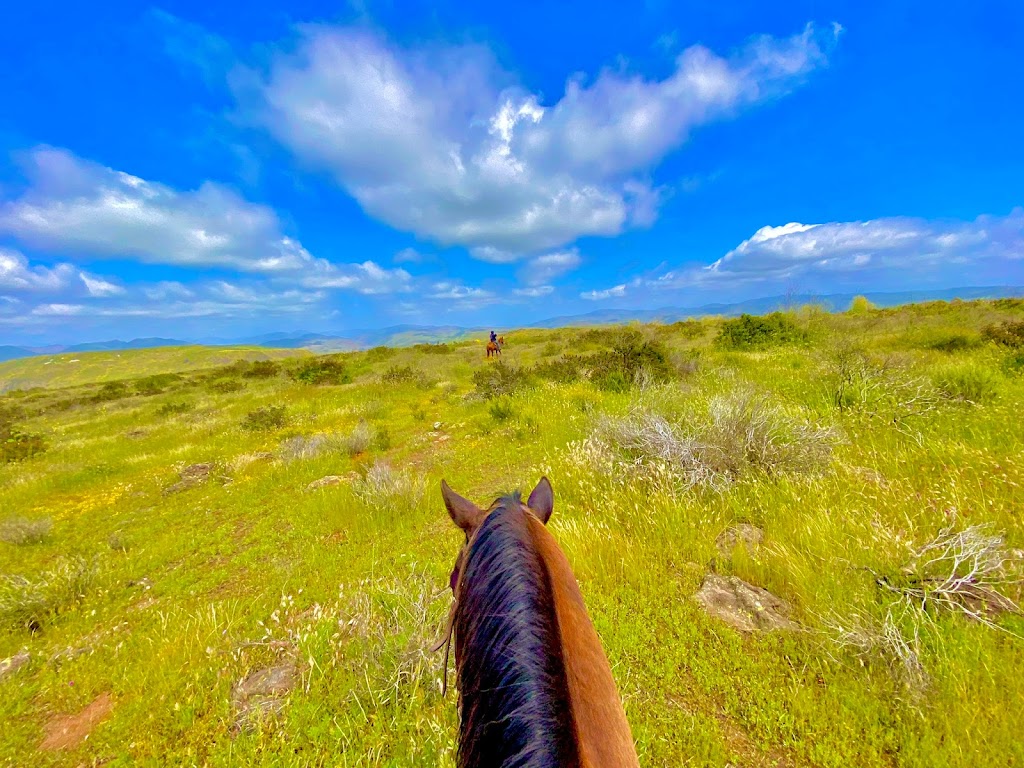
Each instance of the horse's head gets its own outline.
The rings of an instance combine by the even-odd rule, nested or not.
[[[456,559],[450,578],[450,584],[454,597],[458,597],[459,578],[464,568],[466,558],[474,537],[486,517],[497,508],[500,502],[496,502],[486,509],[482,509],[472,502],[456,493],[442,479],[442,496],[451,519],[465,534],[464,543]],[[538,518],[545,525],[553,512],[553,489],[547,477],[542,477],[529,496],[524,508]]]

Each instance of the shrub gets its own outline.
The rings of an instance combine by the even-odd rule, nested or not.
[[[862,295],[857,295],[852,300],[847,312],[852,315],[864,315],[878,308],[866,297]]]
[[[97,392],[91,398],[93,402],[107,402],[125,398],[131,395],[126,383],[122,381],[111,381],[103,384]]]
[[[0,463],[10,463],[31,458],[40,454],[46,450],[46,442],[41,435],[24,432],[18,427],[9,423],[0,422]]]
[[[737,318],[724,321],[719,332],[716,342],[720,347],[736,349],[756,348],[803,341],[807,337],[788,315],[778,312],[761,317],[744,314]]]
[[[45,518],[32,519],[16,516],[5,519],[0,524],[0,540],[14,545],[34,544],[44,542],[52,527],[52,520]]]
[[[413,512],[421,505],[425,492],[425,481],[408,473],[394,470],[390,465],[382,461],[376,461],[364,476],[353,482],[352,489],[355,496],[368,506],[376,510],[392,513]]]
[[[44,572],[34,579],[18,576],[0,575],[0,627],[5,629],[39,631],[55,616],[67,608],[81,601],[93,582],[97,571],[96,563],[79,558],[71,558],[60,561],[51,571]]]
[[[262,379],[273,378],[279,374],[281,370],[281,366],[278,362],[271,360],[264,360],[251,362],[241,375],[245,378]]]
[[[668,330],[687,339],[696,339],[702,337],[705,332],[705,327],[703,323],[697,320],[678,321],[667,326]]]
[[[339,438],[339,444],[344,451],[351,457],[366,452],[372,445],[374,438],[374,429],[366,422],[361,420],[348,435]]]
[[[982,337],[986,340],[1002,346],[1013,348],[1024,348],[1024,321],[1004,321],[998,324],[989,324],[982,329]]]
[[[499,360],[491,364],[486,365],[475,372],[473,378],[476,392],[485,399],[491,399],[512,394],[528,386],[530,382],[527,372],[514,365],[507,364],[503,361]]]
[[[225,394],[239,391],[245,389],[245,383],[235,378],[218,378],[208,383],[207,386],[210,391]]]
[[[430,354],[449,354],[454,349],[451,345],[444,343],[422,343],[414,345],[413,349],[419,352]]]
[[[161,416],[169,416],[182,414],[193,410],[194,406],[191,402],[170,402],[164,404],[159,407],[157,413]]]
[[[493,400],[489,408],[489,412],[496,421],[505,421],[514,416],[516,412],[514,407],[509,399],[505,398],[498,398]]]
[[[287,412],[285,406],[263,406],[248,413],[242,423],[244,429],[255,432],[262,431],[269,431],[283,427],[287,422]]]
[[[583,375],[586,368],[586,358],[576,355],[567,354],[556,360],[538,363],[531,368],[530,374],[546,380],[562,383],[569,383],[579,380]]]
[[[998,377],[995,372],[975,363],[943,368],[935,377],[935,383],[940,392],[949,399],[976,404],[982,403],[993,399],[998,391]]]
[[[316,385],[338,385],[347,383],[351,381],[351,376],[346,366],[342,360],[332,357],[319,357],[305,361],[296,368],[291,371],[290,375],[294,380],[305,384]]]
[[[383,452],[391,448],[392,442],[390,432],[386,426],[379,426],[375,431],[372,443],[374,449]]]
[[[391,347],[385,346],[377,346],[367,350],[365,354],[367,362],[379,362],[391,358],[396,354],[397,350]]]
[[[638,331],[626,328],[611,336],[612,348],[608,351],[593,356],[589,361],[592,365],[591,380],[601,388],[612,391],[623,391],[638,383],[642,374],[653,381],[664,381],[670,379],[673,373],[666,348],[662,342],[648,338]]]
[[[408,382],[417,378],[418,374],[417,370],[409,365],[404,366],[392,366],[381,376],[381,380],[386,383],[397,384]]]
[[[163,393],[169,388],[183,379],[180,375],[167,373],[168,374],[158,374],[141,379],[136,381],[134,385],[136,392],[141,395],[150,396]]]
[[[953,333],[940,336],[925,343],[926,348],[938,351],[950,353],[966,350],[978,346],[980,342],[977,337],[959,333]]]
[[[1020,350],[1011,353],[1004,359],[1001,366],[1004,372],[1009,375],[1016,375],[1024,372],[1024,350]]]

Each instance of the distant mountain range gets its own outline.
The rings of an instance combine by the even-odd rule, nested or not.
[[[40,347],[0,346],[0,361],[37,355],[191,345],[218,346],[241,345],[291,349],[305,348],[315,352],[351,351],[380,345],[397,346],[458,340],[488,331],[483,327],[398,325],[383,328],[347,330],[336,334],[305,332],[279,332],[239,338],[206,338],[191,340],[152,338],[104,341],[65,346],[55,345]],[[652,310],[632,309],[604,309],[584,314],[554,317],[526,325],[531,328],[549,328],[611,324],[635,321],[650,322],[673,322],[689,318],[719,315],[762,314],[794,306],[817,304],[832,310],[841,310],[848,306],[857,293],[823,295],[807,294],[767,297],[732,303],[716,303],[687,308],[667,307]],[[1007,297],[1024,297],[1024,287],[996,286],[992,287],[966,287],[942,290],[866,293],[867,298],[878,306],[887,307],[924,301],[960,299],[964,300]]]

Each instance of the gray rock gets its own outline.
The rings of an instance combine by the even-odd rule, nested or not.
[[[326,487],[338,485],[342,483],[344,479],[340,476],[334,475],[328,475],[312,482],[307,485],[307,490],[314,490]]]
[[[708,614],[721,620],[739,631],[745,632],[798,629],[798,625],[790,620],[791,605],[764,589],[750,584],[734,576],[726,577],[710,572],[705,577],[700,589],[694,597],[704,607]]]
[[[11,675],[30,661],[30,655],[27,651],[23,651],[13,656],[0,661],[0,680],[1,680]]]
[[[235,729],[251,731],[256,728],[261,719],[278,714],[284,707],[285,697],[296,684],[298,677],[298,670],[294,662],[289,661],[254,672],[242,680],[233,688],[232,701],[236,714]]]

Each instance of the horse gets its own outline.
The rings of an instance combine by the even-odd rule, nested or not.
[[[454,598],[444,637],[433,648],[445,647],[445,682],[446,689],[448,652],[454,634],[460,722],[457,768],[639,768],[639,763],[629,726],[607,658],[589,616],[568,560],[545,525],[552,515],[554,496],[550,482],[544,476],[523,504],[519,492],[500,498],[484,511],[442,482],[442,497],[452,520],[466,535],[449,580]]]
[[[493,356],[501,356],[501,348],[499,344],[493,341],[489,341],[486,346],[486,357],[490,358]]]
[[[499,346],[499,348],[503,348],[504,347],[506,342],[505,341],[504,336],[500,336],[497,338],[497,342]]]

